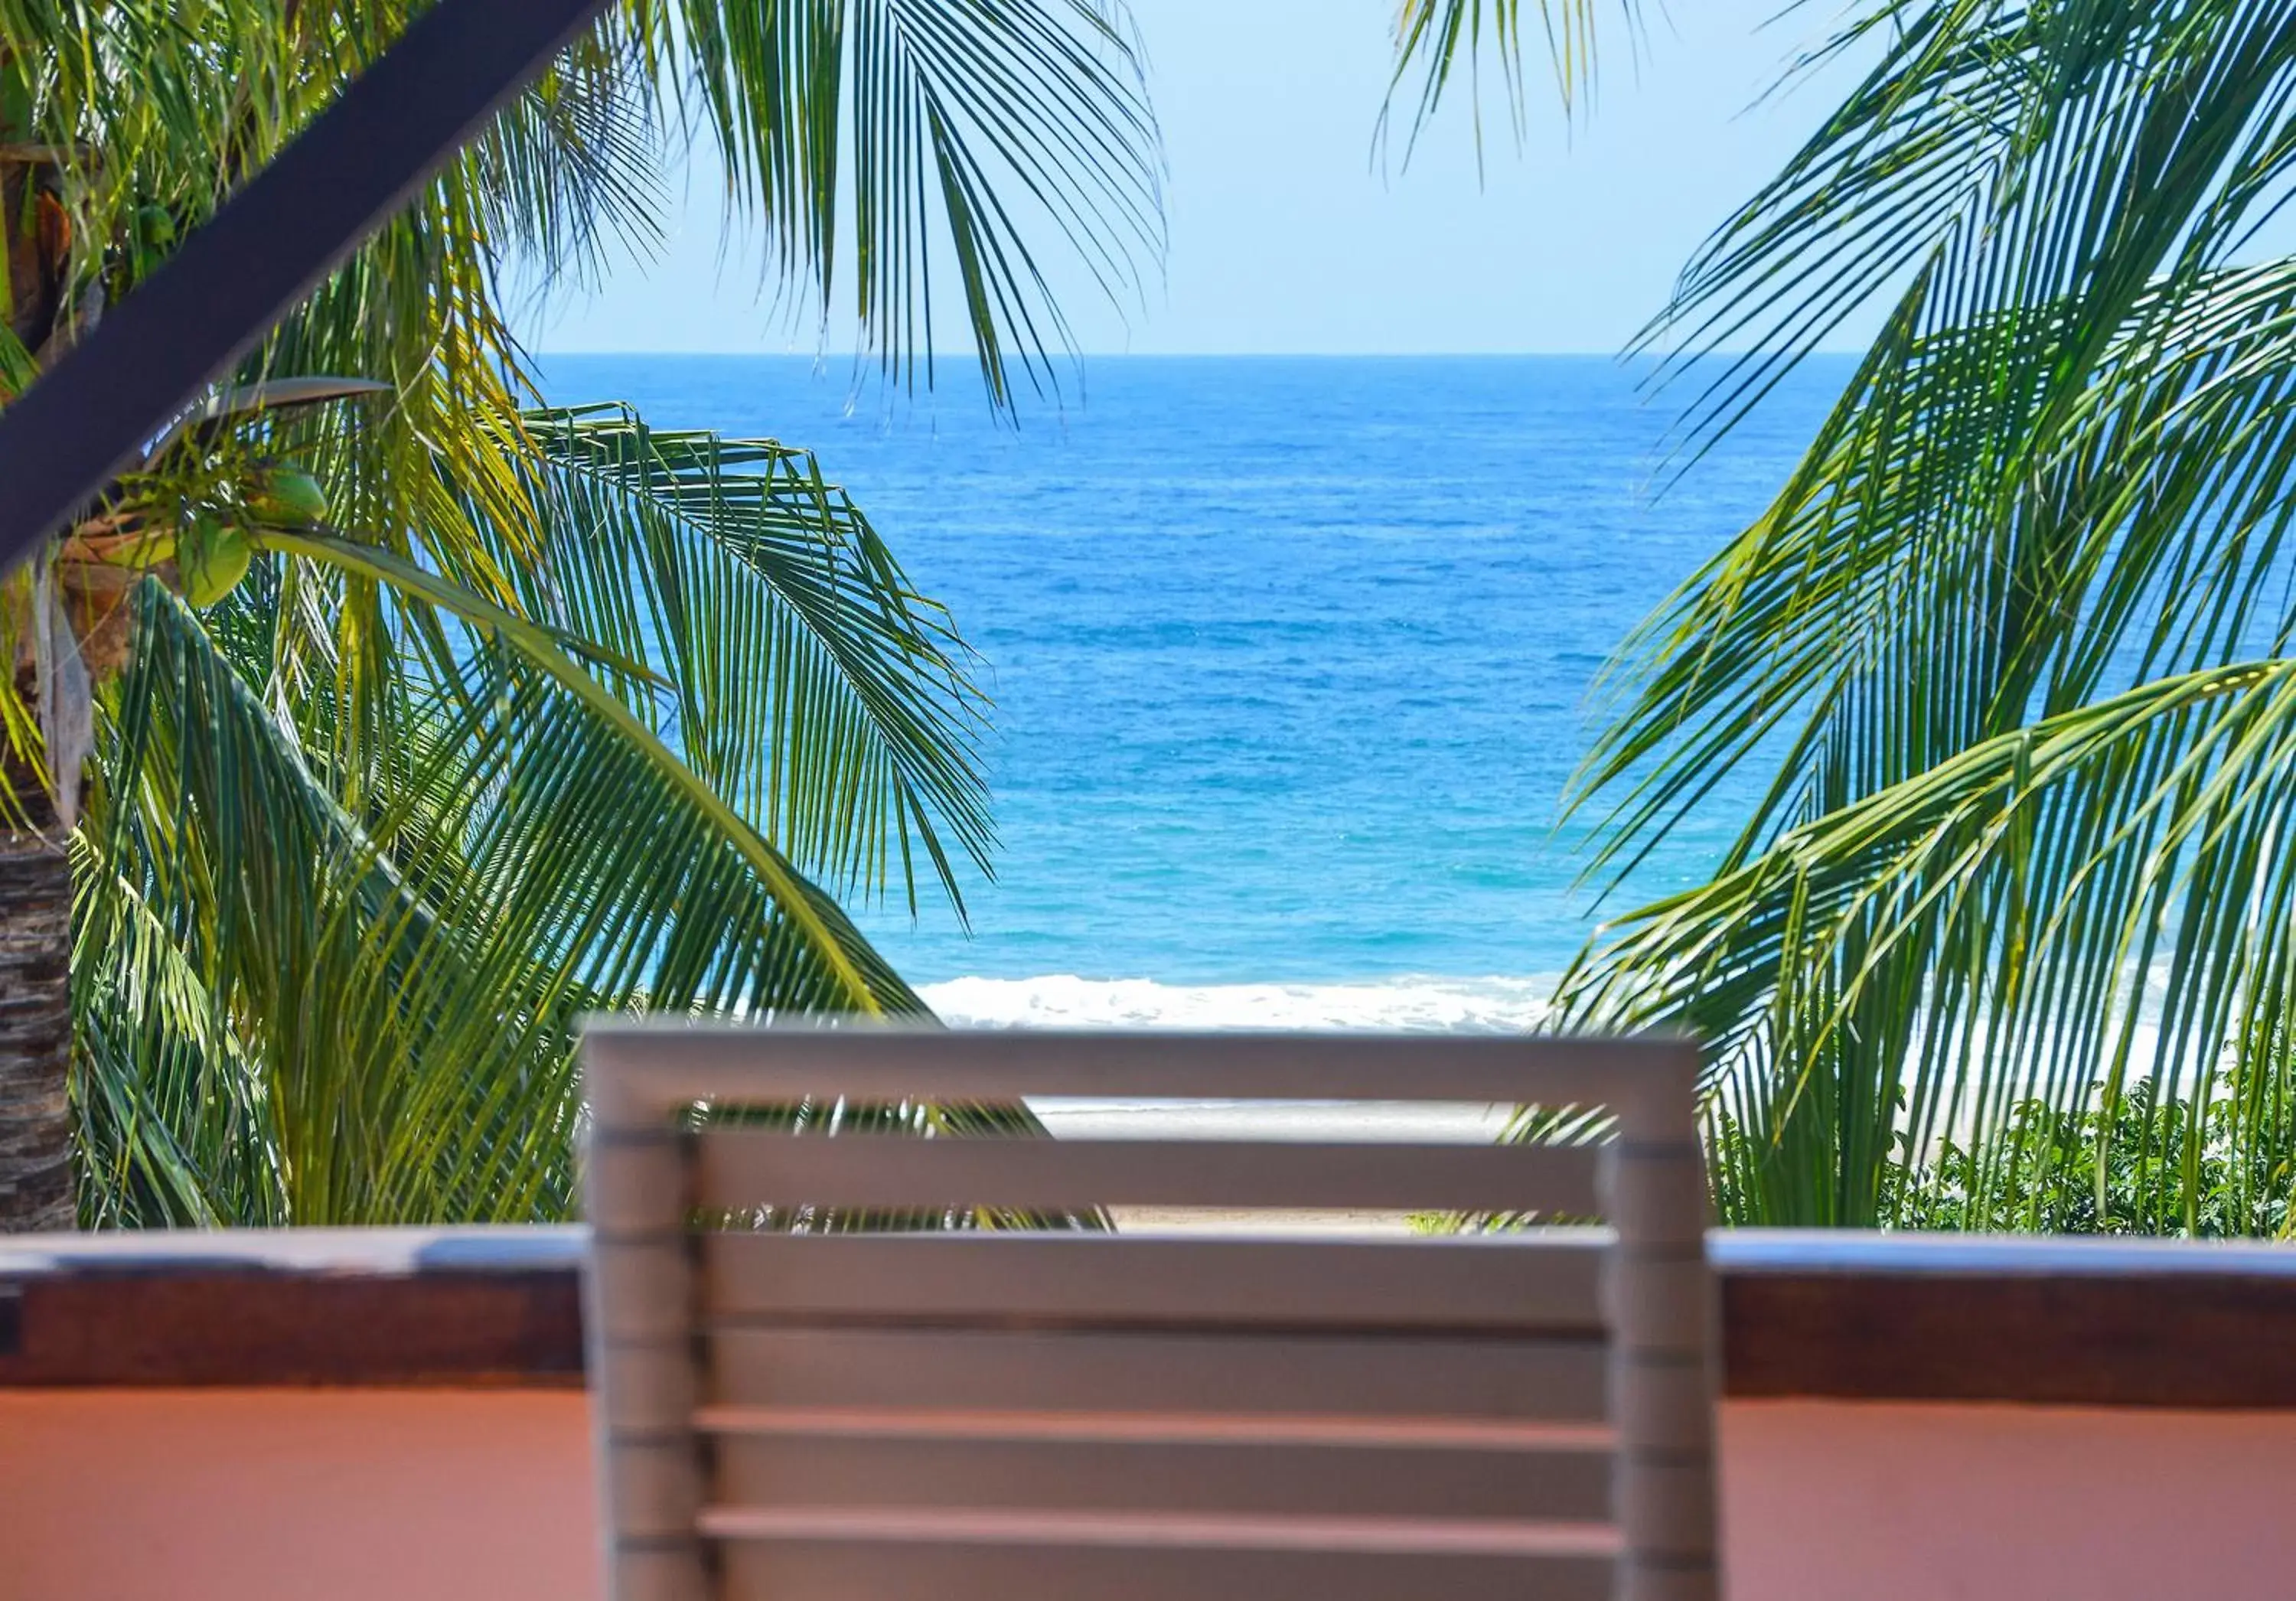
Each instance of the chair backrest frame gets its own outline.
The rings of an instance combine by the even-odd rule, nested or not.
[[[591,1122],[585,1181],[594,1238],[586,1290],[609,1601],[701,1601],[709,1595],[703,1434],[710,1412],[698,1333],[707,1246],[691,1219],[767,1182],[811,1204],[857,1207],[1161,1205],[1209,1197],[1228,1205],[1566,1211],[1591,1186],[1611,1231],[1600,1253],[1600,1305],[1608,1366],[1616,1596],[1628,1601],[1689,1601],[1718,1593],[1713,1457],[1713,1292],[1704,1257],[1707,1189],[1696,1120],[1697,1051],[1679,1040],[1505,1037],[948,1031],[875,1027],[749,1029],[613,1022],[586,1031],[584,1072]],[[694,1105],[1011,1104],[1034,1096],[1111,1096],[1189,1099],[1447,1102],[1608,1109],[1616,1133],[1598,1147],[1390,1146],[1375,1169],[1356,1159],[1365,1147],[1215,1141],[1055,1142],[798,1136],[759,1130],[704,1142],[688,1115]],[[1230,1293],[1319,1304],[1345,1300],[1345,1285],[1268,1287],[1271,1261],[1238,1242]],[[773,1267],[768,1245],[744,1248],[786,1296],[808,1277]],[[1121,1286],[1062,1268],[1077,1295],[1124,1298]],[[1057,1245],[1084,1265],[1092,1236]],[[1151,1311],[1152,1288],[1133,1286],[1128,1304]],[[937,1306],[964,1291],[944,1283]]]

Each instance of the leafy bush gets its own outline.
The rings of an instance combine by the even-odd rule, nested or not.
[[[2037,1098],[2021,1103],[2008,1120],[2007,1137],[1976,1149],[1948,1137],[1921,1156],[1900,1145],[1881,1170],[1880,1214],[1912,1229],[2205,1237],[2276,1236],[2292,1232],[2292,1194],[2296,1188],[2296,1108],[2218,1096],[2204,1102],[2196,1130],[2193,1100],[2163,1096],[2149,1078],[2079,1112],[2064,1112]],[[1718,1117],[1714,1130],[1718,1212],[1727,1222],[1761,1221],[1762,1203],[1733,1177],[1757,1172],[1759,1160],[1742,1127]]]

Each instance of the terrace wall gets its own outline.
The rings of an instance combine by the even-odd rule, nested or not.
[[[594,1596],[588,1425],[579,1373],[575,1231],[381,1232],[0,1243],[0,1601],[154,1601],[228,1595],[235,1601],[563,1601]],[[1725,1321],[1724,1511],[1733,1594],[1742,1601],[2079,1596],[2087,1601],[2285,1598],[2296,1585],[2296,1253],[2267,1249],[1773,1235],[1716,1236]]]

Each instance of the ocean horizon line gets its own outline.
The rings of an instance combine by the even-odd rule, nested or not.
[[[1546,350],[1396,350],[1087,351],[1061,354],[1047,358],[1057,365],[1092,363],[1345,361],[1357,362],[1415,361],[1498,362],[1545,360],[1600,362],[1622,365],[1655,365],[1682,358],[1658,354],[1603,349],[1553,349]],[[680,349],[570,349],[532,348],[527,353],[538,362],[557,359],[673,359],[874,365],[878,357],[866,352]],[[1792,357],[1793,352],[1751,348],[1717,349],[1685,360],[1734,359],[1751,356]],[[1857,349],[1829,347],[1801,353],[1800,359],[1852,360],[1863,353]],[[957,370],[971,371],[976,364],[971,355],[950,352],[932,358]]]

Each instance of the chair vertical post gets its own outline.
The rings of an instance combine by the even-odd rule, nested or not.
[[[1603,1172],[1603,1200],[1617,1236],[1605,1267],[1604,1301],[1611,1329],[1610,1382],[1618,1439],[1613,1494],[1622,1544],[1616,1593],[1619,1601],[1713,1601],[1718,1593],[1713,1459],[1712,1295],[1703,1255],[1710,1203],[1696,1120],[1697,1054],[1686,1045],[1674,1061],[1635,1070],[1633,1087],[1617,1102],[1618,1137],[1607,1150]]]
[[[606,1601],[702,1601],[708,1592],[704,1557],[695,1524],[702,1498],[700,1455],[692,1417],[701,1391],[693,1330],[696,1293],[690,1214],[690,1137],[663,1111],[620,1093],[611,1064],[594,1047],[585,1063],[586,1092],[593,1114],[583,1182],[594,1239],[585,1283],[586,1340],[597,1459],[608,1468],[601,1479],[600,1531],[608,1578]]]

